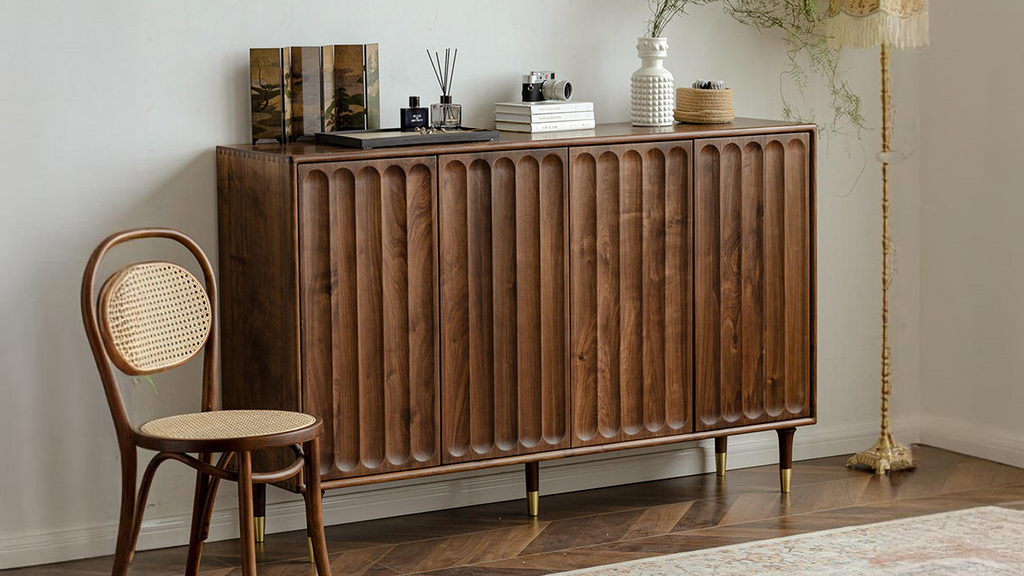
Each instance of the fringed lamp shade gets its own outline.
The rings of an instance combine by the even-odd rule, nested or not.
[[[855,48],[864,48],[885,45],[899,49],[920,47],[929,44],[927,0],[829,0],[829,17],[827,21],[827,31],[831,45]]]

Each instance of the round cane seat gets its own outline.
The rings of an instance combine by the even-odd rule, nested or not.
[[[141,426],[140,432],[146,436],[168,440],[197,441],[225,440],[264,436],[291,432],[311,426],[316,423],[316,418],[307,414],[296,412],[272,410],[217,410],[212,411],[171,416],[151,421]]]

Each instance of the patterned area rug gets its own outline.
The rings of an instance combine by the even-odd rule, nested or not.
[[[971,509],[817,532],[788,537],[657,557],[561,573],[557,576],[579,575],[594,576],[750,576],[854,576],[1024,576],[1024,511],[995,507],[980,507]]]

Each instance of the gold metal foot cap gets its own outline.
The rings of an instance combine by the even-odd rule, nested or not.
[[[850,457],[846,464],[848,468],[859,466],[866,467],[872,470],[877,474],[882,475],[890,471],[909,470],[913,469],[914,465],[910,448],[904,446],[894,441],[889,433],[884,432],[870,449],[858,453]]]
[[[527,491],[528,510],[528,514],[530,517],[534,517],[538,516],[539,512],[539,491]]]
[[[717,476],[722,477],[726,476],[726,467],[727,453],[716,453],[715,456],[716,470]]]
[[[315,563],[314,549],[311,537],[307,536],[308,558],[309,563]]]
[[[784,495],[790,493],[791,481],[792,473],[792,469],[780,469],[780,481],[781,491]]]
[[[265,539],[265,517],[254,517],[254,529],[255,543],[259,544],[264,543]]]

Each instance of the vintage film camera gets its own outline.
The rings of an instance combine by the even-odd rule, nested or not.
[[[537,102],[545,100],[569,101],[572,97],[573,91],[573,85],[567,80],[555,80],[555,72],[545,71],[533,71],[528,74],[523,75],[522,96],[522,102]]]

